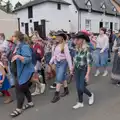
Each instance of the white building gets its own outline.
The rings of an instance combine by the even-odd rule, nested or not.
[[[67,1],[71,4],[70,9],[72,11],[72,15],[73,17],[71,18],[75,18],[72,20],[71,19],[72,23],[71,23],[74,27],[73,26],[75,32],[76,29],[77,30],[85,29],[91,31],[95,33],[97,33],[99,32],[99,28],[102,27],[106,27],[107,29],[111,29],[117,32],[120,28],[120,15],[110,1],[111,0],[65,0]],[[74,24],[74,21],[75,21],[76,24]],[[77,20],[73,20],[75,19],[76,19]]]
[[[18,30],[18,21],[16,15],[12,14],[9,14],[4,10],[5,9],[0,6],[0,33],[4,33],[7,39],[8,39],[13,35],[14,31]]]
[[[37,30],[43,37],[51,31],[49,30],[58,30],[63,29],[70,32],[76,32],[82,29],[86,29],[95,33],[98,33],[100,27],[106,27],[107,29],[111,29],[117,32],[120,27],[120,18],[119,20],[120,14],[118,14],[115,8],[110,1],[111,0],[34,0],[30,2],[29,2],[18,9],[15,10],[16,13],[18,18],[19,18],[19,22],[20,30],[24,33],[31,35],[32,31]]]
[[[47,35],[50,31],[51,30],[56,30],[63,29],[69,31],[70,31],[70,21],[71,15],[69,11],[69,3],[64,1],[65,0],[35,0],[26,4],[19,8],[20,9],[15,10],[16,13],[18,18],[20,18],[20,29],[23,33],[27,33],[27,34],[31,35],[32,31],[34,30],[38,30],[41,35],[42,32],[42,34],[46,33]]]

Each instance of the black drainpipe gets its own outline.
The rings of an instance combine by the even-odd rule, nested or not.
[[[20,18],[18,18],[18,29],[20,32]]]

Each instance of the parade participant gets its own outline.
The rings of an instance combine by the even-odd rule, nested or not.
[[[116,84],[120,85],[120,30],[118,36],[114,42],[113,50],[115,55],[114,56],[113,66],[111,75],[112,81],[115,85]]]
[[[7,73],[7,71],[5,67],[1,61],[0,62],[0,91],[4,94],[5,98],[5,99],[4,103],[7,104],[8,104],[12,102],[12,98],[11,95],[8,90],[12,87],[11,86],[8,79],[6,75]]]
[[[81,107],[84,107],[83,100],[83,95],[84,93],[88,95],[89,97],[89,105],[92,105],[94,102],[94,94],[89,91],[86,87],[86,84],[85,83],[89,81],[90,74],[92,62],[92,56],[89,49],[90,49],[89,45],[88,44],[90,41],[89,37],[85,34],[81,32],[77,33],[75,37],[76,41],[76,45],[77,49],[76,54],[74,58],[74,69],[75,75],[76,85],[78,96],[78,103],[74,106],[72,107],[75,109],[77,109]]]
[[[56,87],[56,91],[54,96],[51,102],[54,103],[55,103],[60,100],[60,93],[61,86],[63,83],[64,87],[64,92],[65,93],[61,94],[61,97],[63,97],[69,94],[69,92],[66,78],[66,74],[68,66],[69,64],[69,68],[72,73],[72,62],[68,46],[66,43],[66,41],[67,37],[65,33],[61,32],[58,32],[56,35],[56,39],[57,45],[54,50],[54,52],[50,62],[50,64],[51,66],[54,62],[56,65],[56,83],[57,83]]]
[[[0,42],[1,40],[0,45],[0,50],[2,54],[2,55],[1,59],[4,65],[7,66],[8,66],[8,71],[9,79],[12,87],[13,85],[14,87],[14,79],[11,73],[10,66],[10,61],[9,57],[10,59],[10,54],[12,51],[11,47],[12,49],[14,47],[13,43],[14,44],[12,41],[12,39],[8,40],[5,39],[5,37],[4,33],[1,33],[0,36]]]
[[[44,93],[46,85],[45,79],[45,75],[44,70],[42,67],[41,61],[44,55],[44,49],[42,45],[41,46],[42,42],[41,44],[41,39],[38,34],[36,31],[32,37],[32,40],[33,44],[32,48],[36,55],[36,62],[35,67],[36,77],[39,76],[40,80],[40,81],[39,85],[37,80],[37,84],[35,85],[37,85],[35,89],[35,92],[32,93],[33,96],[38,95],[41,93]],[[41,76],[42,74],[42,78],[41,80]],[[40,75],[37,75],[38,74]]]
[[[96,49],[94,53],[95,62],[96,70],[95,76],[98,76],[100,73],[99,68],[102,67],[104,68],[104,72],[103,76],[107,76],[108,74],[107,68],[108,58],[109,43],[108,35],[107,37],[106,33],[106,29],[105,28],[101,28],[100,30],[100,34],[97,39],[96,42]]]
[[[25,110],[30,108],[34,106],[29,88],[29,82],[34,72],[34,67],[32,63],[32,56],[31,51],[29,45],[27,45],[24,41],[24,36],[20,31],[16,31],[14,34],[14,39],[16,39],[16,42],[17,46],[15,50],[14,49],[14,54],[12,58],[12,61],[10,62],[16,62],[17,76],[15,83],[16,92],[17,102],[17,107],[11,114],[12,117],[15,117],[21,114],[23,109],[24,110]],[[27,104],[24,106],[23,107],[25,97],[27,98],[28,104]]]

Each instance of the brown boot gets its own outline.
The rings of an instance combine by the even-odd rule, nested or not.
[[[6,97],[4,103],[4,104],[8,104],[12,102],[13,101],[11,97]]]

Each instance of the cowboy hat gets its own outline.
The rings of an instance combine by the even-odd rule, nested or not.
[[[63,37],[64,40],[67,40],[67,36],[64,32],[60,31],[58,31],[55,36],[59,36]]]
[[[79,39],[85,39],[86,42],[90,42],[89,36],[82,32],[78,32],[74,37],[74,38]]]

